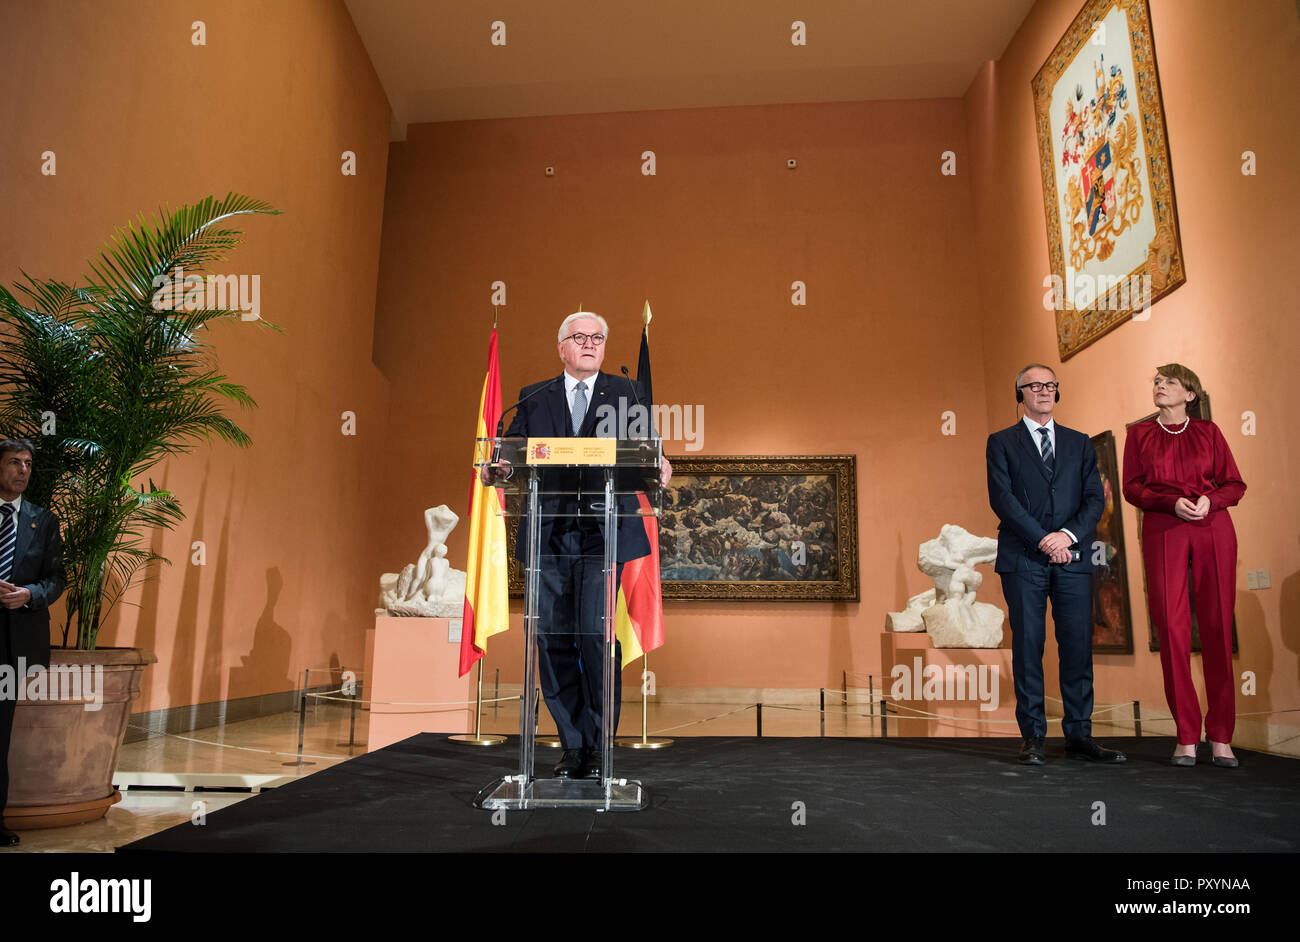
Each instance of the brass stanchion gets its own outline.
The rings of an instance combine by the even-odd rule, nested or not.
[[[483,658],[478,660],[477,673],[474,730],[474,734],[455,734],[448,737],[449,741],[470,745],[483,746],[492,746],[501,744],[505,742],[505,737],[493,734],[483,736],[481,728],[482,700],[483,674]]]
[[[642,728],[640,738],[626,737],[615,739],[617,746],[635,749],[658,749],[667,747],[673,744],[674,740],[670,738],[648,738],[648,695],[646,691],[646,679],[648,672],[648,653],[643,658],[642,691],[642,713],[641,722]]]
[[[309,682],[310,668],[304,670],[304,681],[300,699],[297,753],[296,761],[280,763],[284,766],[294,766],[313,765],[316,763],[302,760],[305,728],[306,704],[309,688]]]

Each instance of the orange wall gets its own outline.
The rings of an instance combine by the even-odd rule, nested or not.
[[[22,268],[35,275],[75,279],[115,227],[168,201],[173,206],[232,190],[265,199],[285,213],[242,222],[248,238],[222,271],[261,274],[263,317],[285,328],[282,335],[245,322],[220,324],[212,332],[221,367],[259,400],[260,409],[236,416],[255,442],[247,451],[216,443],[154,470],[154,478],[179,494],[189,521],[153,544],[173,561],[152,583],[131,594],[101,635],[101,644],[152,647],[158,654],[137,711],[292,689],[302,668],[340,659],[359,664],[376,591],[375,464],[382,451],[388,389],[370,359],[389,116],[387,101],[341,0],[252,3],[89,0],[0,6],[0,127],[0,200],[7,222],[0,230],[0,279],[12,285]],[[340,153],[356,152],[358,175],[340,175]],[[206,541],[206,566],[189,565],[193,540]],[[357,413],[358,435],[342,436],[340,413]],[[41,153],[56,152],[57,176],[41,175]],[[192,21],[207,25],[207,46],[191,45]]]
[[[1178,361],[1196,370],[1211,395],[1214,418],[1223,429],[1250,490],[1232,514],[1239,538],[1237,671],[1255,671],[1259,693],[1238,697],[1239,713],[1289,708],[1300,702],[1300,496],[1292,485],[1300,471],[1294,433],[1299,394],[1292,378],[1300,348],[1290,281],[1300,247],[1292,216],[1300,198],[1295,156],[1300,147],[1300,104],[1291,92],[1300,82],[1297,9],[1290,0],[1258,0],[1245,5],[1218,0],[1151,0],[1152,27],[1161,79],[1187,282],[1154,306],[1149,320],[1123,325],[1058,367],[1064,391],[1057,415],[1063,424],[1094,434],[1112,429],[1122,461],[1125,424],[1153,411],[1149,383],[1157,365]],[[1013,374],[1030,359],[1057,365],[1054,319],[1042,306],[1042,280],[1049,270],[1030,81],[1080,8],[1078,0],[1043,0],[1037,3],[1000,60],[982,69],[964,99],[972,156],[988,411],[993,426],[1011,424]],[[1134,656],[1096,656],[1097,700],[1139,699],[1162,712],[1165,708],[1158,656],[1150,650],[1135,508],[1123,505],[1136,649]],[[1272,589],[1247,590],[1246,570],[1269,568]],[[1258,175],[1243,177],[1241,153],[1256,152]],[[1258,435],[1242,435],[1242,412],[1256,413]]]
[[[214,334],[223,368],[262,402],[242,420],[256,442],[247,453],[216,444],[159,469],[156,477],[183,497],[190,522],[154,545],[175,561],[105,628],[104,643],[150,646],[160,654],[139,710],[289,689],[304,666],[360,662],[379,575],[413,561],[425,542],[420,510],[444,502],[464,513],[472,429],[491,319],[491,282],[507,282],[500,337],[505,393],[559,371],[551,338],[560,318],[581,304],[612,321],[607,369],[635,362],[641,301],[652,300],[657,399],[705,407],[704,455],[846,453],[858,455],[861,603],[667,603],[669,644],[652,659],[661,686],[804,687],[839,684],[842,670],[879,675],[883,615],[929,583],[915,568],[916,546],[949,521],[991,535],[982,464],[985,435],[1015,418],[1005,392],[1015,368],[1031,358],[1055,362],[1053,318],[1040,306],[1047,261],[1029,81],[1077,10],[1078,0],[1040,0],[999,61],[979,72],[963,100],[773,106],[418,125],[390,149],[386,98],[341,2],[175,4],[116,0],[0,7],[0,120],[9,133],[0,149],[0,279],[12,284],[19,271],[75,277],[114,226],[142,211],[233,190],[268,199],[287,215],[253,221],[228,270],[263,275],[263,310],[286,334],[222,324]],[[1287,209],[1297,204],[1296,16],[1290,1],[1151,0],[1189,282],[1156,306],[1149,322],[1125,325],[1061,366],[1063,423],[1096,433],[1146,413],[1151,367],[1176,358],[1201,372],[1251,489],[1234,514],[1241,540],[1241,667],[1259,672],[1261,693],[1243,712],[1299,702],[1300,559],[1295,450],[1286,439],[1297,396],[1288,378],[1298,346],[1282,277],[1299,253]],[[1098,699],[1162,703],[1157,660],[1141,645],[1146,633],[1140,570],[1130,567],[1138,653],[1098,656]],[[495,644],[487,664],[517,678],[520,630]],[[1246,591],[1244,569],[1270,568],[1273,589]],[[208,543],[207,566],[187,565],[194,539]],[[453,564],[464,566],[465,525],[451,538]],[[791,281],[807,282],[808,306],[790,306]],[[208,46],[190,46],[192,20],[206,20]],[[1239,174],[1244,149],[1258,153],[1259,175]],[[341,151],[357,153],[358,175],[339,174]],[[1258,414],[1259,435],[1240,435],[1242,411]],[[988,571],[981,599],[1002,604],[996,578]],[[57,152],[58,176],[39,173],[43,150]],[[1126,509],[1127,546],[1136,559],[1136,515]],[[340,434],[342,411],[356,412],[358,435]],[[939,173],[945,150],[957,153],[957,176]],[[657,154],[656,176],[640,174],[645,149]],[[944,411],[956,413],[957,435],[940,434]]]
[[[929,584],[915,566],[917,545],[951,521],[990,533],[983,470],[986,409],[968,173],[940,175],[943,151],[966,152],[962,102],[951,100],[757,107],[412,125],[407,142],[391,145],[376,335],[376,360],[394,384],[384,527],[393,537],[382,558],[389,571],[415,559],[423,540],[420,510],[443,501],[463,514],[469,483],[470,443],[492,319],[491,283],[504,280],[509,294],[499,316],[504,397],[511,404],[521,385],[560,372],[553,339],[561,318],[583,304],[612,323],[605,369],[635,368],[642,301],[651,299],[656,400],[704,407],[703,454],[857,454],[862,594],[861,603],[667,603],[668,644],[653,659],[660,686],[809,687],[840,683],[843,670],[880,674],[879,634],[886,613]],[[487,666],[518,677],[520,631],[513,631],[491,649]],[[464,566],[465,525],[452,537],[450,559]],[[791,306],[791,282],[807,282],[807,307]],[[958,435],[941,435],[943,411],[955,411]],[[641,175],[643,150],[657,154],[656,175]]]

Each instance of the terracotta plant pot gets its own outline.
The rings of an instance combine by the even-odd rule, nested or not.
[[[45,692],[37,699],[21,699],[16,707],[9,757],[10,785],[8,806],[4,810],[4,826],[15,830],[72,825],[98,819],[121,797],[111,783],[134,699],[138,698],[142,669],[158,660],[152,651],[126,648],[102,648],[90,651],[55,649],[51,651],[51,670],[46,675]],[[70,681],[69,668],[77,669],[85,683],[79,690]],[[60,668],[64,679],[57,680]]]

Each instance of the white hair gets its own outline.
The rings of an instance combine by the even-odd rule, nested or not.
[[[1040,363],[1032,363],[1025,366],[1017,373],[1015,381],[1015,388],[1020,389],[1021,380],[1026,373],[1032,369],[1043,369],[1053,374],[1054,381],[1058,376],[1051,367]]]
[[[585,318],[597,320],[600,324],[603,332],[608,339],[609,330],[608,325],[604,318],[597,314],[590,312],[581,311],[572,314],[565,318],[560,327],[557,337],[557,341],[563,341],[569,334],[570,325],[576,320]]]

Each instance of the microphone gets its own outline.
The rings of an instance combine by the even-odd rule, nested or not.
[[[562,381],[562,375],[544,383],[528,395],[523,397],[507,409],[503,411],[498,421],[496,432],[496,440],[492,460],[494,464],[500,460],[500,439],[503,433],[504,421],[507,414],[535,396],[548,389],[557,381]]]
[[[620,368],[622,375],[627,378],[632,388],[635,402],[638,407],[642,407],[637,389],[638,383],[631,379],[628,367],[623,364]],[[653,417],[647,409],[647,421],[649,432],[649,437],[648,441],[653,442],[658,439],[657,432],[653,425]],[[649,454],[649,445],[642,445],[638,447],[643,454]]]
[[[620,371],[624,377],[628,380],[632,387],[635,402],[638,406],[640,405],[638,392],[637,389],[638,384],[631,378],[629,368],[625,365],[621,365]]]
[[[504,411],[499,419],[496,432],[496,438],[502,437],[502,431],[504,427],[504,420],[507,414],[535,396],[548,389],[555,383],[562,381],[562,375],[542,384],[532,392],[522,398]]]
[[[635,404],[640,407],[645,408],[639,401],[638,386],[639,384],[631,378],[629,368],[625,365],[619,367],[622,375],[627,378],[632,388]],[[653,417],[647,408],[646,414],[649,433],[649,440],[654,440],[658,437],[656,433],[657,431],[653,425]]]

